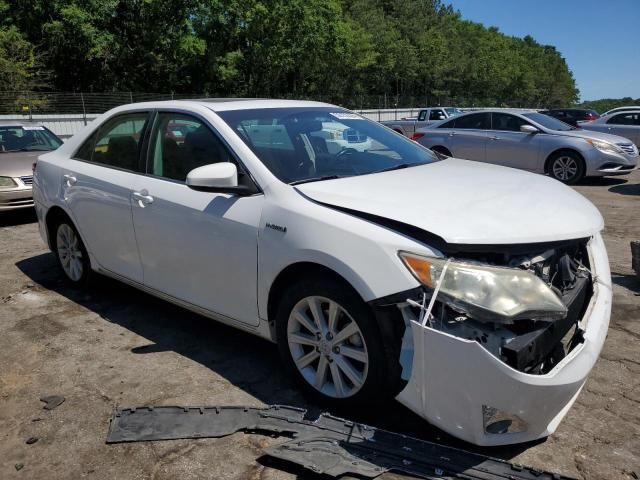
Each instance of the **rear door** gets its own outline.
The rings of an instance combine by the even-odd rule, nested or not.
[[[522,125],[531,125],[530,123],[518,116],[507,113],[493,112],[491,116],[491,129],[488,139],[486,151],[486,162],[531,171],[539,171],[540,136],[545,133],[532,134],[519,131]]]
[[[134,184],[143,171],[141,155],[141,144],[148,124],[149,112],[137,112],[119,115],[105,122],[64,165],[62,188],[65,200],[71,211],[78,229],[89,251],[102,268],[137,282],[142,282],[142,269],[135,238],[131,213],[131,196]]]
[[[447,135],[446,145],[454,157],[459,158],[477,161],[486,161],[486,147],[488,135],[488,130],[490,126],[490,114],[487,112],[479,112],[454,118],[452,121],[446,123],[445,125],[453,124]]]
[[[185,183],[187,174],[194,168],[217,162],[233,162],[238,166],[240,184],[252,181],[238,160],[207,121],[188,112],[161,111],[156,116],[149,139],[146,176],[138,176],[133,193],[133,220],[144,273],[144,284],[162,293],[217,314],[254,326],[258,325],[257,296],[257,245],[258,229],[265,195],[244,196],[191,190]]]

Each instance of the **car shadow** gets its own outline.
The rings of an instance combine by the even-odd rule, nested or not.
[[[5,227],[22,225],[37,222],[37,217],[34,208],[25,208],[23,209],[0,212],[0,227]]]
[[[105,321],[120,325],[146,340],[132,349],[132,353],[140,355],[159,352],[173,351],[206,367],[265,404],[285,404],[307,409],[309,418],[315,418],[327,409],[304,396],[283,371],[277,348],[270,342],[188,311],[115,280],[97,275],[87,288],[76,287],[67,282],[59,268],[53,254],[46,253],[19,261],[15,265],[35,283],[60,295],[100,316]],[[508,460],[541,441],[504,447],[481,448],[459,440],[431,425],[397,402],[392,401],[365,408],[328,409],[332,414],[383,429]]]
[[[640,276],[632,274],[623,274],[619,273],[611,272],[611,278],[613,283],[623,287],[637,294],[640,294]]]
[[[610,188],[609,189],[610,192],[625,195],[631,195],[640,196],[640,184],[636,183],[632,184],[617,185]]]
[[[611,186],[624,184],[628,182],[628,180],[624,178],[614,177],[586,177],[575,186]]]

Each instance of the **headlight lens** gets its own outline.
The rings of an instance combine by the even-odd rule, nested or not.
[[[477,320],[504,323],[510,323],[519,319],[533,319],[556,320],[567,316],[567,308],[553,291],[538,277],[526,270],[454,261],[450,261],[441,284],[439,295],[443,295],[451,306],[466,313]],[[400,251],[400,256],[406,266],[420,282],[431,289],[435,289],[447,259],[424,256]]]
[[[13,187],[17,186],[16,182],[10,177],[0,177],[0,187]]]
[[[606,153],[622,153],[620,149],[615,145],[608,142],[592,139],[585,140],[600,151]]]

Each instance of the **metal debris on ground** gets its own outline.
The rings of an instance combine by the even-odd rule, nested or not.
[[[41,397],[40,400],[45,403],[43,409],[48,410],[53,410],[59,406],[65,401],[65,397],[60,395],[51,395],[49,396]]]
[[[565,480],[569,477],[525,467],[483,455],[378,429],[370,426],[323,414],[313,421],[306,418],[306,410],[287,406],[272,406],[264,408],[238,407],[193,407],[162,406],[158,407],[115,408],[111,416],[107,443],[114,443],[182,439],[213,438],[226,436],[237,432],[277,434],[288,437],[289,441],[265,449],[266,455],[298,465],[317,473],[337,477],[348,474],[374,478],[388,471],[401,472],[418,478],[435,479],[458,478],[492,480],[504,479],[521,480]]]

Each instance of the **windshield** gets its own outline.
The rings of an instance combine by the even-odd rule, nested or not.
[[[0,126],[0,153],[15,151],[48,151],[57,149],[63,142],[44,126]]]
[[[445,108],[445,109],[447,113],[450,117],[453,116],[459,115],[465,112],[457,108]]]
[[[565,131],[574,130],[577,128],[568,124],[557,119],[542,113],[534,112],[530,113],[525,113],[522,115],[534,121],[544,127],[548,129],[559,131]]]
[[[248,146],[273,174],[285,183],[298,183],[374,173],[382,171],[415,166],[438,161],[437,157],[429,150],[381,125],[348,111],[335,107],[317,108],[287,108],[240,110],[216,112],[220,117],[233,128]]]

